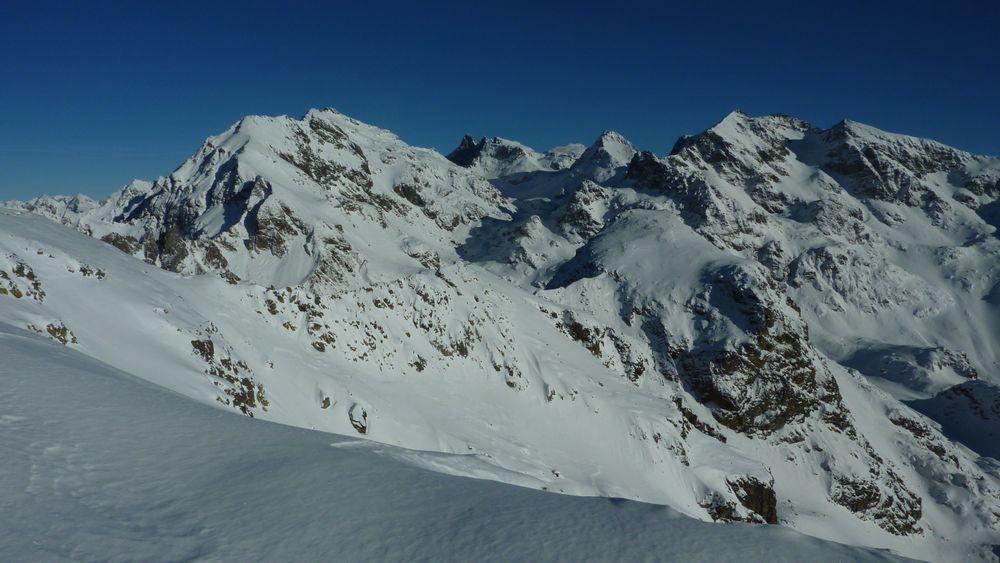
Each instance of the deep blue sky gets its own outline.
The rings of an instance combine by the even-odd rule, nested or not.
[[[978,153],[1000,154],[1000,1],[962,2],[686,2],[682,4],[614,2],[463,2],[459,3],[355,1],[342,3],[266,2],[57,2],[0,0],[0,199],[47,193],[85,193],[101,197],[132,178],[166,175],[203,141],[245,114],[302,114],[310,107],[331,106],[360,119],[392,130],[411,143],[449,151],[464,133],[510,137],[540,148],[571,142],[591,142],[604,128],[618,130],[642,148],[665,154],[680,134],[704,130],[736,107],[755,115],[783,111],[824,127],[846,117],[894,131],[929,137]]]

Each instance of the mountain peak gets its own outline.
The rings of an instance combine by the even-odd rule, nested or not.
[[[623,171],[633,157],[638,151],[625,137],[618,133],[610,130],[605,130],[583,153],[571,168],[578,173],[599,182],[605,182]]]
[[[580,158],[581,161],[597,158],[602,159],[610,159],[616,162],[622,162],[627,163],[637,151],[632,143],[619,133],[611,130],[605,130],[601,134],[587,149]]]
[[[470,167],[475,161],[481,152],[481,148],[485,141],[484,137],[479,144],[471,135],[465,134],[457,147],[445,157],[459,166],[466,167]]]
[[[470,149],[475,147],[477,143],[473,137],[469,134],[465,134],[462,139],[457,149]]]
[[[848,119],[841,119],[827,130],[833,135],[846,137],[849,136],[855,137],[860,136],[876,136],[886,133],[876,128],[860,122]]]
[[[597,146],[605,146],[624,145],[633,146],[624,136],[617,132],[612,130],[604,130],[592,145]]]
[[[676,142],[670,153],[676,155],[689,148],[694,148],[710,160],[718,160],[733,147],[738,147],[755,152],[762,148],[775,147],[782,144],[788,140],[800,138],[813,127],[805,121],[783,114],[775,114],[753,117],[741,110],[734,110],[710,128],[698,134],[681,136]]]
[[[723,124],[740,123],[753,118],[750,115],[741,109],[734,109],[727,114],[717,123],[715,127]]]
[[[889,132],[868,124],[849,119],[843,119],[825,131],[827,139],[858,143],[868,145],[892,145],[907,146],[913,148],[923,147],[924,149],[939,150],[945,150],[953,152],[962,152],[930,139],[909,135]]]
[[[449,153],[446,158],[456,164],[465,168],[474,168],[479,172],[489,178],[497,178],[512,174],[548,169],[545,156],[531,148],[516,141],[498,137],[483,137],[477,142],[469,135],[465,135],[456,149]]]
[[[331,107],[325,107],[321,108],[311,108],[304,113],[301,119],[303,121],[308,121],[314,118],[325,119],[334,116],[343,116],[344,114]]]

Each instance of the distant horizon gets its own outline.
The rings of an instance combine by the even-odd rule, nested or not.
[[[604,129],[616,130],[640,147],[663,155],[681,135],[701,132],[736,108],[753,115],[785,113],[822,127],[846,118],[888,131],[931,139],[975,154],[1000,155],[1000,103],[1000,48],[994,34],[1000,23],[1000,3],[841,2],[836,10],[784,0],[751,5],[737,2],[671,6],[649,2],[532,3],[513,0],[500,7],[451,2],[335,6],[294,3],[280,9],[260,0],[239,3],[178,1],[165,6],[112,0],[72,5],[42,0],[28,4],[7,4],[0,18],[0,106],[7,110],[0,122],[0,199],[24,199],[45,193],[104,197],[133,178],[152,179],[169,173],[211,135],[217,134],[244,115],[301,115],[310,108],[332,107],[355,118],[393,131],[408,143],[448,153],[465,134],[509,138],[540,149],[570,143],[589,144]]]
[[[760,114],[749,113],[741,108],[734,108],[697,131],[681,133],[665,145],[667,148],[661,151],[648,148],[632,141],[628,135],[612,127],[606,127],[599,130],[588,140],[574,140],[543,146],[537,146],[516,137],[486,133],[467,132],[460,134],[454,144],[447,148],[423,146],[400,136],[404,142],[416,147],[434,150],[444,157],[456,148],[464,135],[471,135],[477,142],[483,138],[499,137],[522,144],[540,152],[556,147],[574,144],[589,146],[595,142],[604,131],[613,131],[622,135],[636,146],[639,150],[650,151],[660,156],[666,156],[675,142],[684,136],[697,134],[711,128],[733,112],[742,112],[752,117],[758,117],[770,115],[785,115],[802,120],[819,129],[827,129],[843,121],[850,121],[864,124],[891,133],[940,141],[929,137],[922,137],[902,131],[893,131],[868,123],[846,117],[838,119],[827,125],[818,124],[799,116],[781,112],[772,112]],[[168,176],[192,156],[207,139],[220,134],[243,118],[251,116],[276,117],[287,117],[297,120],[301,119],[311,110],[330,109],[368,124],[396,133],[391,127],[385,124],[368,122],[334,106],[309,107],[300,113],[276,113],[272,114],[252,113],[241,116],[222,129],[204,136],[203,141],[186,153],[177,150],[177,154],[184,153],[177,162],[166,171],[147,177],[133,177],[117,185],[111,186],[103,193],[69,192],[45,192],[23,197],[0,197],[0,201],[10,199],[26,200],[44,196],[64,196],[71,197],[83,195],[96,200],[101,200],[133,181],[145,181],[152,182],[159,178]],[[975,154],[981,154],[947,143],[943,143],[954,148]],[[122,158],[127,158],[130,152],[125,150],[121,151]],[[59,149],[53,149],[46,154],[60,154]],[[72,154],[71,149],[65,149],[62,154]],[[0,155],[6,148],[0,144]],[[174,153],[153,153],[148,154],[158,155]],[[137,155],[142,155],[141,151],[133,151]],[[988,154],[986,156],[1000,156]]]

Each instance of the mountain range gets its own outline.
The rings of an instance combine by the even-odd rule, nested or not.
[[[605,131],[589,146],[571,144],[542,151],[506,139],[465,137],[448,156],[409,145],[390,132],[324,108],[300,118],[249,116],[208,140],[171,174],[150,182],[135,180],[99,202],[84,196],[49,196],[0,204],[0,322],[52,338],[78,353],[197,401],[256,418],[440,454],[413,462],[434,470],[571,495],[621,498],[659,504],[698,520],[776,524],[819,538],[925,560],[996,560],[1000,555],[1000,235],[1000,160],[845,120],[825,130],[785,114],[754,117],[735,111],[704,132],[680,138],[667,156],[640,149],[616,132]]]

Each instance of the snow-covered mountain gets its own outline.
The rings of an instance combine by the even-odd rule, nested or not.
[[[468,168],[487,178],[494,179],[524,173],[546,170],[560,170],[570,167],[587,148],[580,144],[572,144],[556,147],[541,153],[518,142],[496,137],[482,138],[477,143],[472,136],[465,135],[457,148],[447,155],[448,159],[462,167]]]
[[[387,444],[465,456],[434,458],[431,468],[570,494],[619,497],[658,503],[698,519],[778,523],[817,537],[933,560],[990,559],[1000,541],[1000,463],[995,458],[1000,382],[1000,161],[847,121],[824,130],[787,116],[750,117],[736,111],[705,132],[680,139],[667,157],[639,150],[617,133],[605,132],[592,144],[540,152],[510,140],[465,138],[447,158],[331,110],[313,111],[299,119],[248,116],[204,145],[168,177],[130,184],[100,203],[80,197],[11,202],[0,216],[0,319],[50,336],[92,358],[201,401],[290,425],[367,437]],[[87,236],[24,212],[57,220]]]

